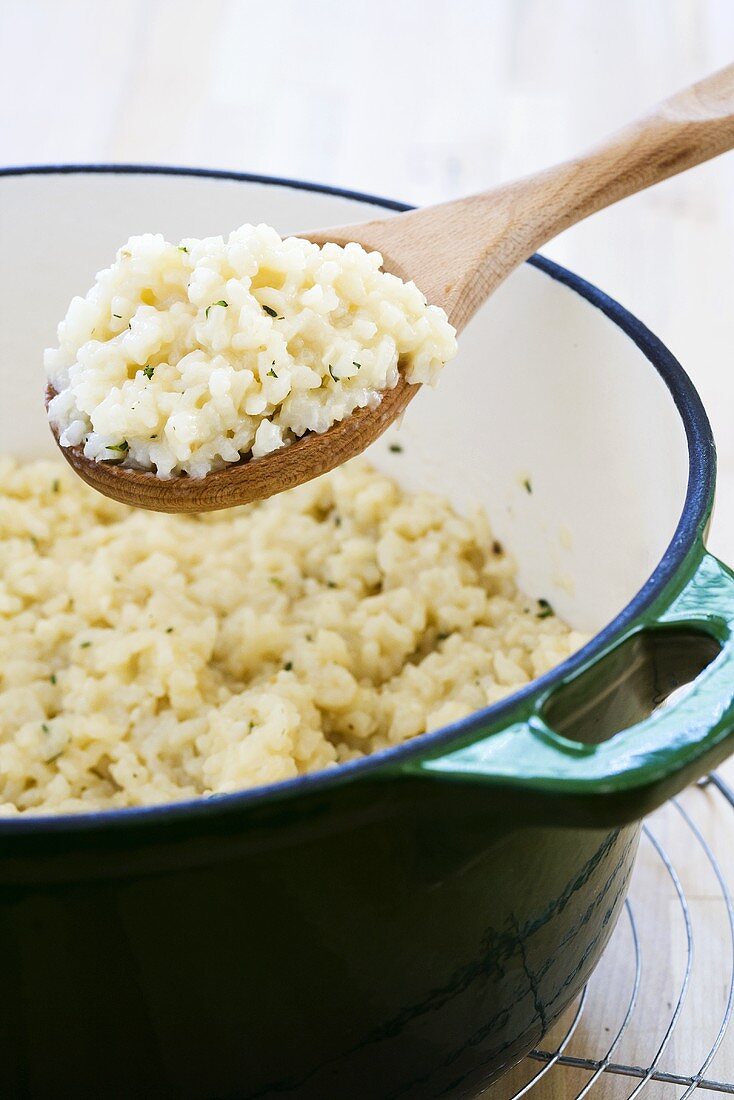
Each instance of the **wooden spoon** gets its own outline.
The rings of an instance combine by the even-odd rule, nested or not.
[[[366,223],[301,234],[315,243],[356,241],[383,254],[384,268],[405,280],[414,280],[429,302],[442,306],[459,332],[496,287],[535,250],[568,227],[623,198],[718,155],[734,146],[734,68],[733,64],[661,104],[653,113],[624,129],[587,154],[537,174],[470,197]],[[257,459],[245,459],[199,479],[182,476],[163,481],[151,473],[86,459],[80,447],[60,448],[68,462],[87,483],[102,493],[129,505],[166,512],[199,512],[225,508],[268,497],[320,475],[363,451],[402,413],[418,388],[401,378],[395,388],[385,392],[377,408],[358,410],[322,434],[309,433],[291,445]],[[55,394],[49,388],[46,402]]]

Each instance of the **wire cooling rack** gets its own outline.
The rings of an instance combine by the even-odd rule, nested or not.
[[[734,1005],[734,905],[728,879],[734,879],[734,791],[720,775],[713,774],[653,815],[644,825],[637,865],[624,914],[591,981],[566,1016],[510,1075],[484,1094],[485,1100],[579,1100],[590,1095],[601,1100],[633,1100],[644,1093],[645,1100],[684,1100],[697,1091],[703,1096],[734,1096],[734,1029],[726,1036]]]

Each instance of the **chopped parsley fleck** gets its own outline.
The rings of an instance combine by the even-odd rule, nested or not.
[[[305,636],[306,640],[310,643],[313,639],[311,634],[309,633],[308,632]]]
[[[55,686],[57,682],[57,678],[55,674],[52,674],[49,679],[50,679],[50,683]]]
[[[338,376],[335,376],[331,365],[329,365],[328,369],[331,376],[334,381],[338,381],[340,380]]]
[[[189,248],[183,245],[179,245],[178,250],[188,254],[189,252]]]
[[[49,734],[51,731],[50,732],[50,728],[47,723],[42,723],[42,730],[45,734]]]
[[[271,307],[267,305],[263,304],[262,307],[265,312],[272,318],[278,318],[277,310],[276,310]]]
[[[532,494],[533,490],[532,485],[530,478],[525,478],[522,483],[524,487],[528,494]]]
[[[80,648],[88,648],[92,645],[91,641],[88,640],[81,643]]]
[[[58,493],[60,488],[60,482],[58,479],[54,479],[52,483],[52,493]]]
[[[64,749],[63,748],[51,756],[45,759],[45,763],[50,764],[56,761],[63,753]]]
[[[492,550],[493,554],[499,556],[503,554],[503,548],[502,544],[498,540],[494,540],[492,544]]]
[[[553,607],[545,598],[539,598],[537,602],[540,609],[537,613],[537,618],[542,619],[552,616],[555,614]]]
[[[353,362],[352,365],[355,366],[359,371],[361,368],[361,364],[356,362]]]
[[[170,626],[166,629],[165,633],[168,634],[172,633],[174,629],[172,626]]]
[[[327,581],[327,587],[328,587],[333,589],[337,587],[336,582],[332,581]]]
[[[112,314],[113,317],[117,319],[122,319],[122,315]]]
[[[267,373],[268,376],[273,377],[277,379],[279,377],[278,376],[274,369],[271,368]]]
[[[153,376],[154,371],[155,367],[148,365],[143,370],[144,375],[150,380]]]
[[[393,453],[403,453],[403,445],[396,443],[394,443],[389,445],[389,451]]]
[[[270,583],[278,587],[282,587],[283,583],[282,579],[280,577],[272,576],[269,579]]]
[[[283,666],[285,671],[291,671],[293,668],[293,663],[292,661],[288,661]]]
[[[334,518],[334,522],[336,527],[340,527],[342,523],[342,519],[341,516],[337,515]]]
[[[445,640],[450,636],[448,632],[439,632],[437,636],[437,641],[441,641]]]
[[[150,440],[154,440],[158,438],[157,434],[155,434],[150,436]]]
[[[206,308],[205,313],[205,317],[208,318],[210,309],[214,306],[220,306],[226,308],[228,307],[228,303],[224,300],[220,300],[214,303],[213,303]]]
[[[115,451],[125,453],[129,450],[129,444],[124,439],[121,443],[113,445],[108,445],[107,450]]]
[[[35,549],[38,547],[38,540],[35,535],[30,535],[29,537],[31,542]]]

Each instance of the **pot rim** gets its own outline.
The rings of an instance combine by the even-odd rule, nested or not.
[[[597,308],[633,341],[665,383],[682,421],[688,446],[688,482],[682,510],[672,539],[651,575],[624,608],[583,647],[556,667],[513,694],[458,721],[389,749],[324,770],[263,786],[170,803],[50,815],[25,815],[0,819],[0,836],[68,832],[172,824],[176,821],[215,817],[245,811],[266,801],[273,802],[323,790],[363,778],[375,777],[405,760],[447,749],[483,727],[511,724],[514,714],[532,699],[546,693],[603,652],[635,623],[678,577],[687,573],[689,554],[702,540],[712,511],[716,471],[716,451],[710,423],[698,393],[681,365],[659,338],[625,308],[594,285],[538,253],[526,261]],[[40,175],[147,175],[200,178],[250,183],[314,192],[358,201],[401,213],[414,208],[409,204],[339,187],[281,177],[205,168],[119,163],[66,163],[0,167],[0,178]]]

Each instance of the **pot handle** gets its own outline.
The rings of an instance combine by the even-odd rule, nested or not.
[[[721,762],[734,748],[734,573],[699,546],[690,565],[689,580],[671,596],[669,591],[628,633],[572,673],[563,683],[531,699],[524,719],[509,726],[475,728],[461,746],[449,752],[410,759],[401,764],[400,772],[427,779],[458,781],[492,788],[499,798],[531,820],[538,816],[547,821],[550,811],[556,824],[621,825],[645,815]],[[675,632],[680,639],[682,630],[694,633],[717,653],[686,691],[645,718],[596,744],[581,743],[560,734],[548,724],[561,694],[577,688],[577,713],[594,709],[597,715],[605,711],[604,692],[592,696],[577,684],[582,677],[600,678],[608,661],[623,671],[630,668],[624,649],[620,664],[620,649],[636,637],[660,638],[658,631]],[[607,675],[607,693],[612,692],[616,681]]]

